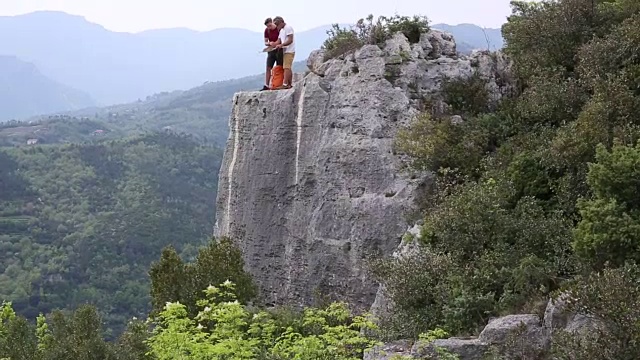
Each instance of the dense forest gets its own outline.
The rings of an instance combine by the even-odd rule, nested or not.
[[[636,0],[564,0],[538,2],[512,1],[513,13],[502,29],[506,43],[505,52],[514,64],[511,81],[518,91],[493,109],[480,100],[488,96],[478,77],[446,83],[443,96],[451,106],[447,115],[426,113],[398,137],[398,149],[413,157],[412,170],[429,170],[437,174],[434,190],[423,202],[425,215],[422,233],[415,240],[419,250],[416,255],[376,263],[373,270],[387,286],[397,304],[397,311],[388,322],[391,337],[416,337],[435,326],[458,335],[474,335],[493,317],[511,313],[542,313],[549,297],[569,293],[573,309],[582,311],[606,325],[585,339],[554,344],[553,354],[534,354],[526,358],[595,359],[634,359],[640,356],[639,270],[636,263],[640,258],[639,174],[640,155],[640,3]],[[450,115],[462,115],[463,124],[451,123]]]
[[[512,3],[513,12],[502,30],[506,41],[505,52],[514,64],[510,82],[516,89],[496,107],[488,106],[486,92],[478,76],[445,83],[442,96],[450,105],[447,113],[425,113],[397,137],[397,147],[413,160],[408,171],[431,171],[436,175],[433,189],[424,200],[422,234],[411,240],[418,251],[399,259],[371,259],[371,273],[383,282],[396,307],[391,317],[382,320],[383,333],[365,316],[352,314],[345,304],[334,303],[300,312],[285,308],[261,308],[252,279],[244,272],[241,254],[230,239],[208,239],[215,180],[219,152],[190,142],[188,138],[163,134],[97,144],[44,146],[4,149],[0,154],[2,196],[2,238],[4,273],[0,278],[5,297],[15,300],[0,311],[0,356],[12,359],[361,359],[363,350],[381,340],[408,338],[428,341],[447,335],[476,335],[491,317],[512,313],[540,313],[550,297],[569,293],[571,309],[590,315],[602,325],[580,339],[557,335],[549,350],[521,355],[520,359],[640,359],[640,241],[640,187],[640,3],[636,0],[560,0]],[[335,27],[324,47],[336,56],[367,43],[379,43],[398,30],[414,40],[416,33],[429,30],[422,17],[397,17],[362,20],[357,31]],[[100,313],[104,314],[107,326],[139,315],[116,340],[106,343]],[[460,115],[464,122],[451,122],[452,115]],[[58,306],[75,311],[49,311]]]
[[[30,318],[57,308],[74,308],[83,303],[93,304],[103,311],[109,330],[120,330],[132,316],[144,317],[150,308],[148,273],[150,262],[158,258],[163,247],[170,244],[176,246],[184,257],[192,257],[199,246],[208,240],[213,227],[217,174],[221,159],[221,150],[200,145],[186,136],[163,133],[157,133],[133,138],[87,144],[48,145],[14,148],[0,148],[0,288],[0,298],[12,301],[15,311]]]

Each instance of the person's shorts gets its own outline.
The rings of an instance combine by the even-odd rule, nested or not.
[[[295,53],[284,53],[283,58],[283,68],[286,69],[290,69],[292,68],[293,60],[294,62]]]
[[[279,65],[283,65],[283,49],[277,49],[270,52],[268,52],[267,59],[267,67],[269,68],[273,68],[275,64]]]

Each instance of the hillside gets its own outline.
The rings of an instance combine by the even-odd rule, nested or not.
[[[150,310],[148,272],[151,262],[157,259],[163,246],[171,244],[187,258],[193,256],[195,250],[209,239],[214,220],[214,204],[216,193],[217,173],[222,153],[217,149],[200,145],[187,137],[168,134],[150,134],[145,136],[110,142],[80,145],[75,144],[21,148],[0,148],[0,299],[11,301],[19,313],[31,317],[59,308],[67,310],[88,302],[102,309],[108,328],[118,333],[132,316],[144,316]]]
[[[114,139],[124,136],[144,133],[148,131],[169,131],[189,134],[199,141],[213,144],[221,148],[228,136],[228,118],[230,114],[232,95],[239,91],[260,89],[264,80],[263,75],[255,75],[237,79],[207,83],[189,90],[159,93],[137,102],[98,108],[94,107],[70,112],[63,112],[56,115],[36,116],[26,120],[0,124],[0,146],[14,146],[26,144],[29,139],[37,139],[39,143],[49,144],[67,142],[97,141],[105,138]],[[306,63],[296,62],[293,70],[297,72],[305,72]],[[103,131],[95,134],[98,129]]]
[[[43,75],[34,65],[12,56],[0,56],[0,122],[17,118],[21,118],[46,113],[74,110],[95,105],[93,99],[87,94],[52,80]]]
[[[457,56],[450,39],[436,32],[426,33],[423,18],[411,18],[352,34],[338,33],[327,52],[313,54],[305,84],[280,92],[245,92],[239,95],[229,122],[232,128],[216,184],[210,178],[220,159],[190,139],[163,133],[101,144],[73,144],[0,149],[1,285],[4,297],[19,299],[0,308],[0,358],[39,360],[80,359],[139,360],[281,359],[382,360],[396,359],[517,360],[567,360],[640,359],[640,51],[640,1],[555,0],[546,2],[512,2],[513,12],[504,28],[504,53],[477,52],[470,58]],[[197,252],[178,248],[197,236],[209,217],[211,185],[218,185],[215,239]],[[102,312],[109,326],[143,309],[154,311],[130,322],[123,336],[108,345],[104,340]],[[55,300],[69,311],[37,316],[40,305],[46,310]],[[147,269],[151,285],[139,280],[150,253],[156,260]],[[148,101],[175,100],[185,93],[164,94]],[[360,316],[374,297],[373,317]],[[398,26],[407,37],[390,36]],[[256,279],[256,293],[246,272]],[[357,48],[357,56],[340,56]]]
[[[147,31],[135,34],[111,32],[99,25],[91,23],[80,17],[58,12],[37,12],[13,17],[0,17],[0,54],[13,55],[33,63],[48,77],[88,93],[102,105],[132,102],[155,93],[173,90],[185,90],[199,85],[206,81],[212,82],[237,78],[262,72],[264,67],[264,54],[258,52],[262,49],[262,34],[242,29],[218,29],[206,32],[200,32],[184,29],[164,29]],[[298,33],[296,59],[304,60],[312,50],[319,48],[327,36],[329,25]],[[487,48],[481,29],[453,26],[452,31],[460,43],[470,44],[466,48]],[[221,56],[221,48],[234,56]]]
[[[0,34],[1,54],[13,55],[34,63],[46,76],[87,92],[103,105],[130,102],[161,91],[193,88],[206,81],[216,81],[237,78],[263,71],[264,65],[262,34],[242,29],[219,29],[206,32],[200,32],[178,29],[156,30],[135,34],[111,32],[80,17],[57,12],[38,12],[14,17],[0,17]],[[326,37],[325,27],[298,33],[297,59],[302,60],[314,49],[320,46]],[[233,56],[221,56],[222,49]]]

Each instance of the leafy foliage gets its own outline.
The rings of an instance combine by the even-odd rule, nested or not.
[[[145,354],[149,351],[144,342],[144,338],[130,341],[141,333],[139,329],[129,328],[118,341],[116,346],[103,340],[102,319],[94,307],[85,305],[69,314],[65,314],[60,311],[56,311],[47,316],[41,315],[37,317],[35,325],[15,313],[11,303],[4,302],[2,306],[0,317],[0,358],[14,360],[54,360],[65,359],[94,360],[144,360],[151,359]]]
[[[197,303],[202,297],[202,289],[212,284],[217,284],[227,281],[233,281],[235,295],[241,303],[245,304],[257,296],[257,288],[249,274],[244,271],[244,263],[240,250],[227,238],[223,238],[218,241],[214,238],[208,246],[200,249],[194,262],[190,264],[183,263],[179,255],[173,247],[163,249],[160,260],[152,264],[150,272],[151,284],[152,315],[158,314],[164,309],[167,302],[179,302],[186,306],[189,316],[195,316],[198,311]]]
[[[566,331],[562,331],[554,334],[554,341],[552,349],[554,359],[565,359],[569,360],[578,359],[592,360],[599,359],[637,359],[640,355],[640,269],[634,263],[628,263],[618,269],[607,269],[578,278],[570,288],[569,293],[568,310],[587,315],[588,320],[594,325],[588,333],[573,334]]]
[[[403,259],[388,260],[377,271],[401,313],[400,318],[406,329],[399,329],[401,334],[414,336],[431,328],[440,327],[452,333],[475,333],[491,316],[524,308],[532,298],[539,298],[558,288],[561,279],[571,273],[570,260],[566,255],[570,247],[570,225],[557,213],[546,214],[538,202],[530,198],[522,198],[514,206],[509,201],[515,190],[508,182],[489,179],[482,183],[471,182],[456,188],[439,204],[431,209],[425,221],[420,246],[416,254]]]
[[[362,351],[376,343],[361,335],[360,330],[374,328],[373,324],[363,316],[352,316],[344,303],[334,303],[323,309],[307,308],[293,326],[284,327],[269,313],[265,311],[252,312],[237,300],[235,294],[235,285],[228,280],[217,287],[209,286],[205,291],[206,298],[197,302],[201,309],[195,317],[189,317],[185,304],[168,302],[160,315],[159,323],[148,342],[152,353],[158,360],[181,359],[296,359],[320,359],[353,360],[362,358]]]
[[[337,24],[333,24],[331,29],[327,31],[328,39],[326,39],[322,47],[325,51],[325,59],[329,59],[337,57],[356,50],[367,44],[374,45],[381,45],[395,34],[399,32],[406,36],[410,43],[418,43],[422,34],[429,31],[429,21],[426,17],[416,15],[412,17],[406,16],[395,15],[391,17],[381,16],[376,18],[371,14],[365,19],[359,19],[353,27],[349,28],[342,28]]]
[[[465,121],[453,121],[445,117],[420,116],[406,131],[401,131],[397,142],[399,151],[410,156],[410,170],[427,170],[436,174],[436,185],[425,199],[420,199],[425,215],[421,241],[404,258],[379,261],[373,270],[383,282],[399,312],[391,322],[396,325],[396,336],[417,336],[421,331],[438,326],[454,334],[475,333],[489,317],[515,311],[533,311],[536,303],[576,280],[582,288],[580,299],[592,308],[599,297],[603,300],[597,311],[604,311],[605,303],[623,316],[629,324],[636,324],[639,318],[633,310],[636,293],[622,294],[618,288],[633,288],[640,277],[624,264],[638,260],[639,227],[637,173],[640,149],[637,145],[639,137],[638,45],[640,41],[640,7],[637,1],[617,0],[560,0],[536,2],[512,1],[513,13],[502,29],[508,46],[504,49],[513,63],[518,90],[493,108],[480,96],[482,87],[455,81],[444,88],[454,114],[463,115]],[[560,358],[634,358],[632,330],[626,338],[622,331],[593,334],[595,343],[607,348],[596,357],[570,355]],[[616,288],[605,288],[605,281],[598,280],[602,270]],[[601,313],[598,318],[612,318],[612,313]],[[587,299],[588,287],[594,294]],[[614,307],[614,297],[621,299]]]
[[[196,247],[206,241],[213,225],[217,170],[221,159],[220,150],[200,145],[187,137],[161,133],[117,141],[80,145],[74,144],[0,149],[0,182],[3,186],[0,200],[0,297],[12,302],[17,312],[31,318],[58,308],[74,308],[85,303],[96,305],[103,311],[110,331],[120,331],[132,316],[143,316],[149,309],[149,283],[146,274],[148,267],[166,245],[175,244],[183,255],[192,256]]]
[[[594,199],[581,201],[578,206],[581,212],[582,218],[576,229],[576,236],[574,244],[576,253],[597,268],[601,268],[607,263],[612,266],[621,266],[628,260],[640,260],[640,200],[638,190],[640,186],[640,145],[633,147],[617,145],[609,153],[604,146],[600,145],[597,150],[596,163],[591,164],[587,180],[594,194]]]
[[[398,152],[411,156],[411,168],[423,170],[454,169],[466,176],[477,176],[483,167],[482,160],[487,153],[495,149],[496,144],[501,136],[493,125],[497,118],[490,115],[484,116],[460,123],[456,123],[446,117],[435,118],[425,112],[408,128],[399,132],[396,139],[396,148]]]
[[[469,115],[476,116],[482,113],[488,112],[490,103],[489,94],[486,88],[486,82],[477,72],[466,78],[445,79],[442,85],[441,90],[445,101],[452,109],[453,113],[457,113],[461,115]]]

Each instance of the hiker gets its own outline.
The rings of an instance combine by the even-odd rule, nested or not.
[[[276,48],[283,48],[284,83],[281,88],[286,89],[291,88],[293,79],[292,66],[295,55],[295,51],[294,30],[290,25],[286,24],[284,20],[281,16],[276,16],[273,21],[276,26],[279,30],[279,39],[275,44]]]
[[[266,69],[265,84],[261,90],[269,90],[271,81],[272,70],[275,64],[282,66],[283,64],[283,49],[277,48],[267,53],[267,60]],[[265,46],[272,46],[271,44],[277,42],[279,38],[279,34],[280,30],[276,26],[271,18],[267,18],[264,23],[266,27],[264,33],[264,40]]]

